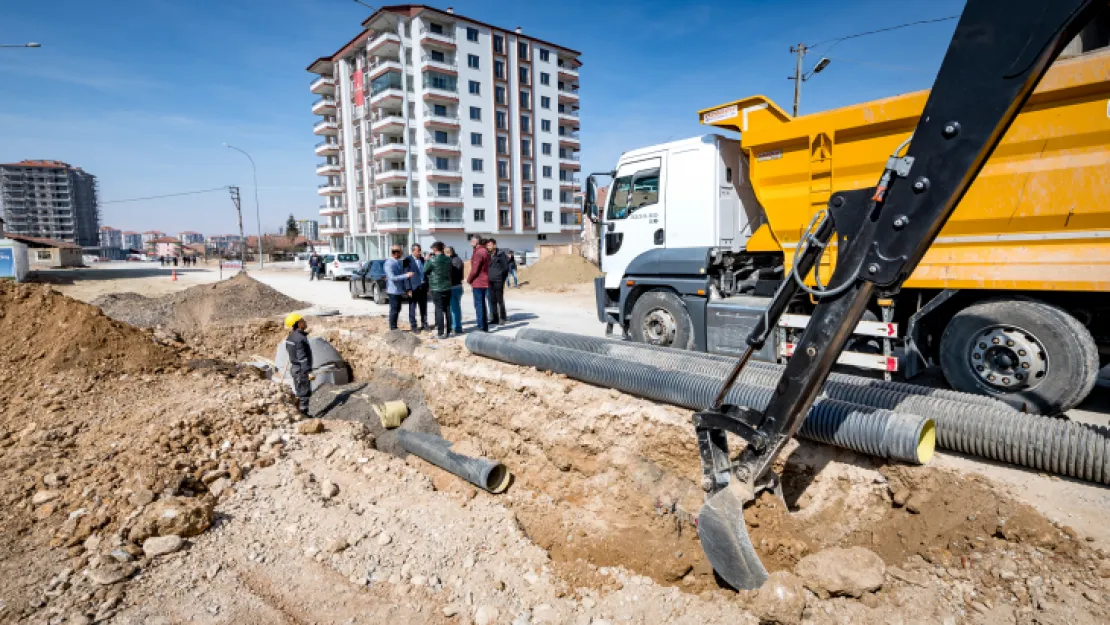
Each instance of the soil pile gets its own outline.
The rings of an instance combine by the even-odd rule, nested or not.
[[[0,333],[9,339],[0,353],[0,377],[7,380],[19,380],[21,384],[33,383],[37,374],[61,371],[80,370],[88,374],[154,371],[169,366],[174,356],[173,351],[154,342],[150,334],[108,318],[100,309],[57,293],[49,287],[0,283]]]
[[[104,295],[92,301],[93,305],[101,307],[112,318],[141,327],[164,327],[175,332],[189,333],[217,325],[235,324],[254,319],[270,317],[309,307],[307,303],[293,299],[250,277],[244,272],[230,279],[208,285],[199,285],[174,294],[159,298],[149,298],[133,293]]]
[[[590,282],[599,275],[598,268],[580,256],[564,254],[549,256],[526,268],[520,269],[519,278],[522,286],[543,289],[559,289]]]

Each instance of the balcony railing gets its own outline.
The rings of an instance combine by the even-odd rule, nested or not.
[[[334,78],[327,76],[318,76],[320,77],[314,78],[310,81],[310,90],[315,91],[323,87],[334,87]]]
[[[430,210],[430,220],[432,223],[445,224],[460,224],[464,223],[464,208],[436,208]]]
[[[568,108],[560,108],[557,115],[579,119],[579,112]]]
[[[565,87],[558,88],[558,92],[562,94],[566,94],[578,96],[579,90],[577,87],[569,87],[563,86]]]
[[[389,225],[408,224],[409,220],[409,212],[407,208],[385,208],[377,210],[377,223],[380,225]]]
[[[562,161],[566,161],[579,162],[581,158],[577,155],[571,154],[560,154],[558,158]]]
[[[460,145],[458,141],[438,142],[431,140],[427,140],[426,145],[427,149],[436,149],[456,151],[460,150]]]
[[[430,55],[423,55],[421,60],[422,66],[425,65],[446,69],[454,71],[458,67],[456,58],[446,56],[440,60]]]
[[[580,178],[573,176],[566,177],[560,177],[560,186],[569,186],[573,185],[576,186],[580,184]]]
[[[325,109],[335,108],[336,103],[334,98],[325,96],[314,102],[311,110],[316,113]]]
[[[582,217],[581,213],[560,213],[560,226],[578,226],[582,224]]]
[[[338,122],[334,121],[329,121],[325,120],[317,123],[313,127],[313,132],[318,134],[322,132],[338,131]]]
[[[371,51],[383,44],[389,42],[400,44],[401,42],[400,36],[395,32],[386,31],[379,34],[368,43],[367,50]]]
[[[422,39],[426,38],[431,40],[447,42],[453,44],[455,41],[455,37],[454,32],[433,32],[429,30],[425,30],[421,34]]]
[[[579,70],[568,65],[560,64],[558,66],[558,71],[565,74],[571,75],[576,77],[579,76]]]

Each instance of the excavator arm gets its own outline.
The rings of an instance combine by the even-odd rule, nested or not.
[[[743,506],[762,490],[778,486],[770,467],[804,419],[876,289],[895,291],[916,267],[1054,59],[1092,18],[1101,4],[1092,0],[968,0],[906,153],[893,153],[875,188],[836,193],[805,235],[790,278],[783,281],[763,318],[748,337],[746,349],[710,407],[694,415],[707,498],[698,518],[698,532],[706,555],[718,574],[735,588],[756,589],[768,578],[744,525]],[[804,290],[820,300],[775,389],[774,397],[764,411],[722,403],[751,356],[762,347],[791,299]],[[803,280],[835,235],[837,244],[837,268],[826,288],[807,287]],[[739,436],[748,443],[736,461],[730,458],[725,432]]]

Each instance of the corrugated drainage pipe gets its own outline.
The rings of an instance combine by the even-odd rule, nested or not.
[[[727,356],[682,350],[616,339],[599,338],[552,331],[524,328],[517,333],[517,339],[569,348],[592,353],[617,357],[655,366],[686,369],[695,368],[700,372],[715,375],[721,365],[727,373],[735,363],[738,358]],[[881,380],[833,372],[827,380],[832,383],[862,387],[865,393],[874,389],[906,395],[917,395],[983,406],[1006,412],[1018,412],[1013,408],[1004,403],[989,397],[892,381]],[[783,365],[750,360],[747,371],[760,370],[781,373]],[[839,399],[872,406],[869,402],[851,398],[847,389],[837,394],[829,395]],[[895,405],[884,405],[876,407],[895,409]]]
[[[928,416],[935,421],[937,442],[940,448],[1085,480],[1110,485],[1110,428],[1022,413],[998,402],[988,405],[970,404],[962,399],[977,396],[949,391],[945,394],[935,394],[936,390],[905,384],[899,386],[922,390],[926,393],[900,394],[888,383],[853,376],[832,374],[822,391],[824,395],[845,401]],[[719,357],[628,342],[527,329],[517,335],[522,339],[537,340],[549,345],[584,347],[586,353],[617,355],[635,363],[655,362],[664,367],[677,368],[697,367],[707,372],[707,362]],[[740,378],[746,382],[766,386],[776,384],[781,366],[752,362],[753,367]],[[735,360],[725,358],[723,367],[710,375],[721,382]],[[856,383],[846,382],[845,378],[854,379]],[[960,400],[947,399],[956,395]]]
[[[681,371],[672,371],[602,355],[586,356],[580,351],[481,333],[474,333],[467,336],[466,345],[471,352],[504,361],[565,374],[573,378],[603,387],[613,388],[649,399],[697,410],[711,404],[721,384],[718,378]],[[934,425],[930,419],[915,415],[861,406],[823,397],[815,402],[799,432],[802,437],[872,455],[923,465],[932,458],[935,445]],[[728,403],[762,409],[768,405],[773,394],[772,389],[738,382],[726,398]]]
[[[500,462],[467,456],[451,451],[452,443],[438,436],[416,431],[396,430],[398,442],[403,449],[491,493],[501,493],[509,486],[510,474],[507,468]]]

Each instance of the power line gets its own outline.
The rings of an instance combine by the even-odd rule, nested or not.
[[[875,63],[868,61],[855,60],[838,57],[826,57],[833,61],[851,63],[883,69],[887,69],[914,72],[933,75],[936,71],[925,70],[925,69],[906,66]]]
[[[889,27],[854,34],[846,36],[827,39],[809,46],[810,50],[827,43],[834,42],[834,46],[838,43],[845,40],[861,37],[874,34],[896,30],[913,26],[941,22],[959,18],[959,14],[945,17],[911,22]]]
[[[222,186],[217,188],[168,194],[155,196],[101,201],[100,204],[122,203],[166,198],[199,194],[214,192],[219,191],[225,191],[231,187],[226,186]]]

